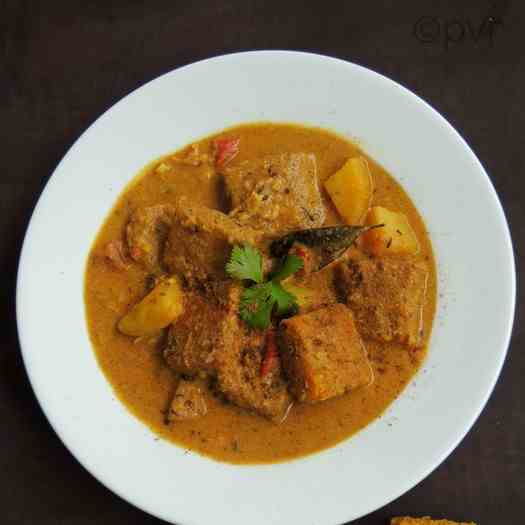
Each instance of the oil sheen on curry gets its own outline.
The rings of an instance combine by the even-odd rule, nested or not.
[[[160,436],[190,450],[230,463],[263,463],[285,461],[331,447],[371,423],[398,396],[422,363],[431,331],[436,299],[436,274],[431,244],[419,213],[398,182],[351,141],[325,130],[294,125],[258,123],[235,127],[199,141],[150,164],[125,190],[103,225],[89,254],[84,284],[89,333],[101,368],[125,407]]]

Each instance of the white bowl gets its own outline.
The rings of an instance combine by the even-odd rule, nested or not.
[[[439,465],[466,434],[487,401],[502,367],[511,332],[515,302],[515,271],[510,235],[500,203],[483,167],[458,133],[431,107],[400,85],[363,67],[332,58],[296,52],[262,51],[216,57],[171,72],[134,91],[100,117],[75,143],[58,166],[40,198],[28,229],[19,266],[17,297],[17,319],[24,360],[34,390],[54,430],[80,462],[107,487],[131,503],[160,518],[185,525],[217,522],[231,524],[335,524],[361,517],[406,492]],[[218,463],[158,439],[122,406],[99,368],[88,338],[83,301],[83,282],[86,256],[97,231],[126,183],[150,160],[212,132],[242,122],[263,120],[295,122],[325,127],[359,140],[363,147],[404,185],[426,221],[437,257],[440,297],[428,358],[419,374],[384,415],[352,438],[331,449],[297,461],[266,466],[236,466]]]

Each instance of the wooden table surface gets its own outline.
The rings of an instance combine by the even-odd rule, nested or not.
[[[0,355],[0,468],[3,480],[0,495],[0,520],[2,524],[75,525],[98,523],[117,525],[161,523],[110,493],[77,463],[49,426],[31,390],[20,355],[15,322],[15,281],[18,258],[28,219],[42,189],[61,157],[92,121],[123,96],[150,79],[179,66],[214,55],[241,50],[269,48],[309,50],[346,59],[369,67],[407,86],[441,112],[467,140],[485,166],[501,198],[510,223],[519,269],[525,247],[525,115],[524,2],[514,1],[332,1],[214,1],[84,2],[40,2],[0,0],[0,115],[2,170],[0,177],[1,350]],[[472,520],[482,525],[517,525],[524,522],[525,486],[525,399],[523,389],[525,370],[524,330],[521,325],[524,296],[522,286],[518,291],[518,309],[510,352],[500,380],[482,416],[458,448],[436,471],[401,498],[355,523],[362,525],[386,524],[389,516],[403,514],[443,516],[459,520]]]

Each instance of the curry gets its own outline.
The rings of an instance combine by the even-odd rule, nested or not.
[[[85,299],[88,330],[100,366],[121,402],[158,436],[214,459],[238,464],[279,462],[310,454],[339,443],[375,420],[402,391],[424,360],[436,305],[436,273],[431,243],[421,216],[399,183],[354,143],[327,130],[289,124],[257,123],[233,127],[152,162],[126,188],[103,225],[88,256],[85,280]]]

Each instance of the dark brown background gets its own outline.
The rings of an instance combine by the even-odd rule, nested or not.
[[[503,202],[511,227],[519,266],[525,241],[524,176],[525,2],[400,1],[290,1],[112,2],[84,2],[80,8],[73,2],[0,1],[0,137],[1,164],[0,185],[1,344],[0,363],[0,468],[2,483],[0,494],[0,521],[5,524],[82,525],[89,523],[144,524],[160,523],[110,493],[78,464],[52,431],[32,394],[21,360],[15,327],[14,294],[18,255],[29,216],[42,189],[60,158],[91,122],[116,101],[146,81],[179,66],[214,55],[245,49],[277,48],[310,50],[354,61],[378,71],[409,87],[439,110],[463,134],[485,166]],[[477,424],[447,461],[413,490],[386,507],[354,523],[361,525],[379,525],[395,514],[430,515],[477,521],[481,525],[515,525],[522,523],[525,498],[525,408],[521,386],[525,372],[524,335],[519,309],[510,353],[495,392]],[[496,18],[492,42],[486,30],[476,35],[481,23],[488,15]],[[420,25],[419,40],[414,33],[414,25],[423,16],[439,17]],[[525,299],[522,288],[517,296],[520,307]],[[436,21],[442,29],[437,37]],[[454,42],[446,42],[447,31]]]

